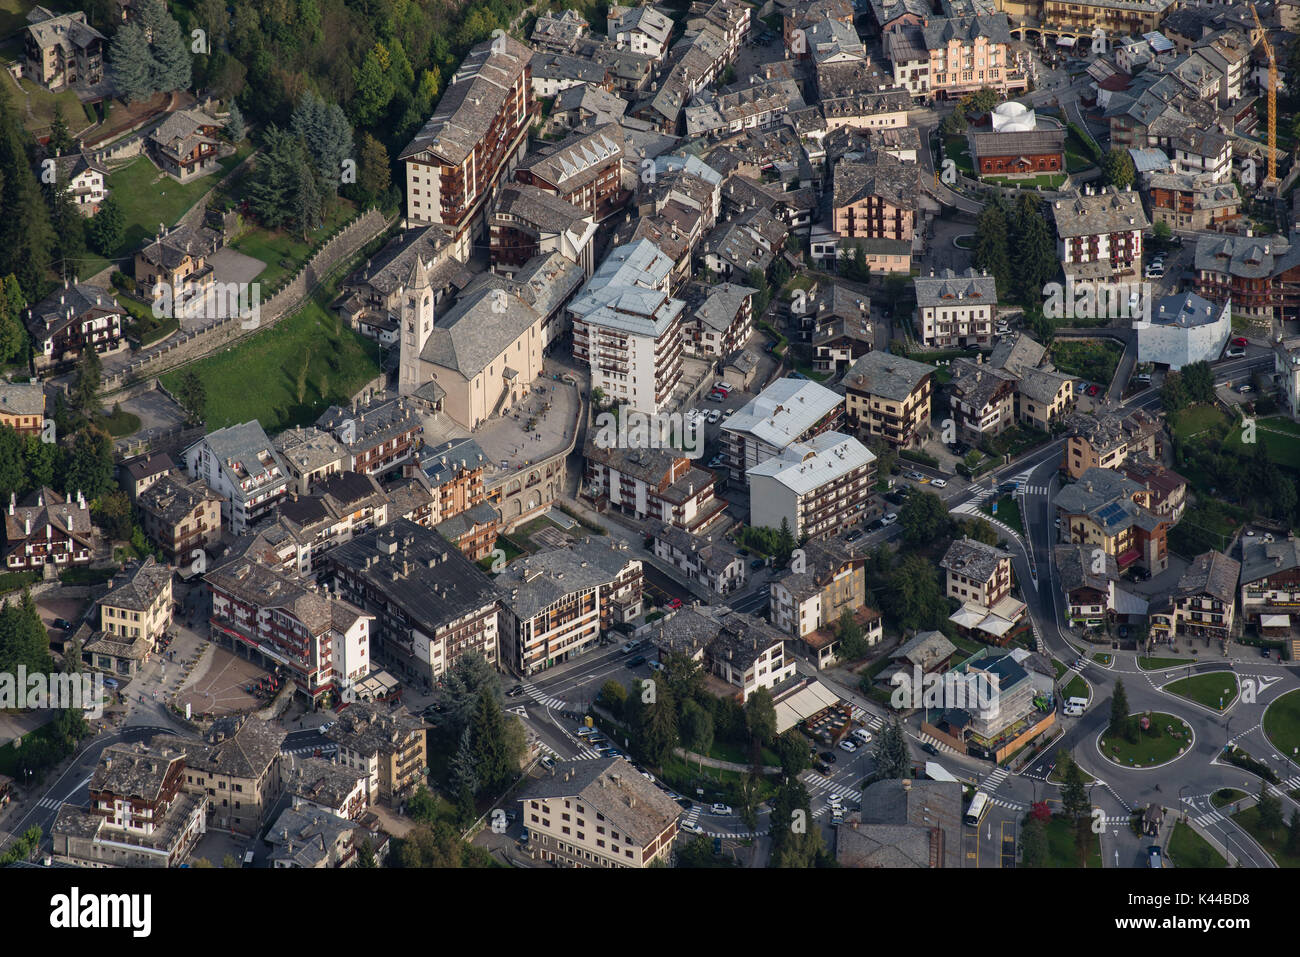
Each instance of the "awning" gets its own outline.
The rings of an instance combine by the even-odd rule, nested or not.
[[[1260,615],[1260,626],[1264,628],[1290,628],[1290,615],[1285,615],[1273,614],[1271,615]]]
[[[1118,565],[1123,567],[1135,562],[1140,555],[1139,549],[1129,549],[1120,555],[1117,560]]]
[[[1059,37],[1056,42],[1056,46],[1071,48],[1076,46],[1077,40],[1073,37]]]
[[[989,615],[978,626],[979,630],[997,637],[1002,637],[1014,627],[1014,622],[999,617],[995,615]]]
[[[973,603],[965,603],[948,618],[960,627],[968,629],[976,627],[988,616],[988,609]]]
[[[777,733],[780,734],[794,727],[802,720],[839,703],[840,697],[819,681],[814,681],[794,694],[775,703],[775,709],[777,721]]]

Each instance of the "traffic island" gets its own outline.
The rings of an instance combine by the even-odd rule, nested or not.
[[[1231,707],[1238,695],[1238,679],[1234,673],[1226,671],[1216,671],[1177,680],[1163,686],[1160,690],[1182,697],[1213,711],[1221,713]]]
[[[1190,750],[1195,740],[1194,732],[1184,720],[1174,715],[1161,712],[1147,712],[1131,715],[1137,730],[1133,739],[1115,734],[1109,728],[1097,738],[1097,747],[1102,756],[1117,766],[1133,769],[1152,769],[1172,763]]]

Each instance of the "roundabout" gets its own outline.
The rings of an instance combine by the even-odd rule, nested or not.
[[[1151,770],[1170,764],[1187,754],[1195,743],[1195,735],[1190,725],[1180,717],[1165,712],[1149,711],[1131,715],[1130,719],[1134,724],[1136,741],[1114,733],[1108,728],[1098,736],[1096,743],[1099,754],[1113,765],[1130,770]]]

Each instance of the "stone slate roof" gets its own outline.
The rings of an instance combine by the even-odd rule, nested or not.
[[[612,583],[629,563],[638,559],[621,543],[602,537],[521,557],[510,563],[492,582],[503,603],[521,622],[531,619],[569,594]]]
[[[1194,558],[1181,576],[1174,593],[1178,597],[1208,595],[1230,605],[1234,602],[1241,566],[1237,561],[1216,551],[1208,551]]]
[[[0,414],[13,415],[44,415],[46,400],[42,384],[38,382],[18,383],[0,382]]]
[[[283,729],[253,716],[236,715],[218,719],[208,730],[200,742],[175,736],[162,736],[154,741],[165,743],[185,752],[186,767],[213,774],[255,780],[261,778],[278,759],[285,734]]]
[[[514,342],[539,320],[538,312],[516,295],[499,289],[483,288],[472,294],[461,296],[450,310],[437,320],[421,353],[422,360],[458,371],[465,379],[474,379],[510,343]]]
[[[932,50],[946,48],[949,42],[955,40],[965,46],[971,46],[977,38],[984,37],[991,43],[1010,44],[1013,40],[1006,14],[997,13],[989,15],[977,15],[928,21],[922,29],[927,49]]]
[[[973,155],[977,158],[993,156],[1029,156],[1060,153],[1064,152],[1065,131],[1060,129],[1007,132],[995,132],[979,131],[970,133]]]
[[[571,192],[591,182],[612,165],[621,164],[625,148],[622,129],[617,123],[610,123],[588,132],[575,133],[551,148],[535,154],[520,165],[519,170],[529,172],[563,192]]]
[[[914,210],[920,190],[920,174],[918,165],[904,163],[887,153],[875,154],[875,162],[857,163],[843,160],[835,167],[832,205],[838,209],[869,197],[878,197],[900,209]]]
[[[935,372],[935,367],[886,352],[873,351],[857,358],[841,379],[841,385],[854,391],[866,393],[897,401],[903,401],[920,386],[923,380]]]
[[[1108,590],[1110,582],[1118,579],[1118,566],[1114,556],[1102,552],[1105,562],[1104,571],[1100,573],[1093,573],[1095,547],[1081,544],[1064,544],[1053,547],[1053,556],[1057,571],[1057,578],[1062,588],[1067,594],[1081,588],[1089,588],[1104,592]]]
[[[621,757],[604,759],[582,760],[558,763],[552,775],[528,782],[518,794],[517,800],[523,802],[569,798],[579,801],[604,817],[606,825],[643,847],[663,833],[682,813],[677,803],[643,777],[637,769]]]
[[[1037,368],[1042,365],[1047,353],[1047,349],[1027,334],[1019,331],[1013,338],[1000,340],[994,348],[988,359],[988,364],[995,368],[1004,369],[1014,374],[1021,375],[1027,370]]]
[[[403,705],[391,710],[387,704],[357,701],[339,713],[339,719],[324,735],[344,747],[369,757],[379,754],[389,754],[403,749],[412,735],[424,734],[427,726],[417,716],[411,715]]]
[[[994,577],[1002,560],[1010,558],[1009,554],[1002,549],[967,538],[952,541],[939,566],[946,570],[955,572],[969,579],[980,582],[986,582]]]
[[[434,113],[398,157],[399,161],[427,152],[453,166],[458,166],[467,159],[475,147],[487,134],[491,124],[504,104],[509,90],[529,66],[534,52],[526,45],[505,34],[499,38],[482,42],[468,52],[438,103]]]
[[[106,747],[88,785],[91,792],[107,792],[120,797],[132,797],[152,802],[160,798],[163,783],[171,766],[178,761],[184,761],[184,752],[174,747],[147,745],[141,742],[133,743],[122,742]]]
[[[160,479],[139,495],[137,503],[141,509],[155,516],[165,523],[174,525],[188,516],[205,501],[221,501],[222,497],[213,492],[202,480],[186,481],[179,477],[170,475]]]
[[[330,854],[343,833],[361,828],[356,822],[311,807],[285,808],[263,838],[274,848],[270,856],[272,867],[316,868],[330,866]]]
[[[950,268],[945,268],[940,275],[919,276],[914,279],[917,306],[921,308],[945,305],[957,300],[972,300],[975,305],[989,303],[996,309],[997,303],[996,279],[969,267],[964,274],[957,274]]]
[[[1240,580],[1243,585],[1261,580],[1276,574],[1300,567],[1300,540],[1289,538],[1285,540],[1269,543],[1260,541],[1247,543],[1243,549],[1243,560],[1240,571]]]
[[[151,608],[172,578],[173,571],[170,566],[158,564],[152,556],[148,556],[143,563],[131,563],[125,566],[110,580],[108,592],[97,601],[98,605],[144,612]]]
[[[1135,230],[1145,230],[1150,224],[1137,192],[1122,192],[1111,186],[1108,191],[1089,195],[1077,195],[1072,198],[1058,199],[1051,204],[1057,235],[1063,238],[1088,236]]]

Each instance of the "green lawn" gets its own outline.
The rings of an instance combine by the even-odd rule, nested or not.
[[[1227,416],[1214,405],[1195,405],[1168,415],[1173,433],[1181,440],[1226,424]]]
[[[1050,348],[1051,357],[1058,370],[1065,374],[1079,377],[1103,386],[1109,386],[1123,352],[1123,346],[1116,342],[1106,339],[1086,340],[1056,340]]]
[[[1188,825],[1179,820],[1175,825],[1167,848],[1168,856],[1175,866],[1181,868],[1227,868],[1227,860]]]
[[[227,171],[240,162],[252,149],[247,143],[230,156],[219,160],[219,171],[184,184],[179,183],[159,171],[147,157],[141,156],[108,177],[108,186],[122,209],[125,220],[124,241],[118,252],[132,251],[157,234],[159,225],[173,225],[220,180]]]
[[[1163,690],[1182,696],[1211,709],[1222,710],[1232,704],[1238,693],[1238,683],[1236,675],[1231,672],[1225,671],[1197,675],[1179,680],[1165,686]]]
[[[1234,803],[1248,796],[1244,791],[1234,788],[1220,788],[1211,795],[1211,800],[1212,806],[1218,809]]]
[[[1020,534],[1024,533],[1023,525],[1018,504],[1012,496],[1006,495],[997,500],[997,513],[994,515],[991,505],[982,506],[981,510],[1012,528]]]
[[[1140,657],[1136,660],[1140,669],[1147,670],[1162,670],[1187,664],[1195,663],[1195,659],[1159,657]]]
[[[1159,712],[1147,712],[1133,716],[1138,719],[1148,717],[1151,722],[1151,730],[1157,734],[1139,731],[1137,743],[1105,733],[1100,741],[1102,754],[1115,763],[1127,767],[1145,767],[1164,763],[1176,757],[1191,741],[1190,728],[1180,719],[1170,714]]]
[[[1113,657],[1109,654],[1101,653],[1097,653],[1092,656],[1093,660],[1103,665],[1109,666]]]
[[[1075,831],[1073,825],[1062,816],[1054,816],[1046,825],[1047,851],[1043,866],[1047,868],[1079,868],[1079,856],[1075,841]],[[1090,851],[1085,866],[1089,868],[1102,868],[1099,840],[1092,836]]]
[[[86,114],[75,92],[67,89],[54,94],[25,77],[20,84],[32,111],[28,116],[23,99],[10,89],[6,90],[24,117],[24,124],[29,130],[45,132],[52,125],[56,106],[61,106],[65,121],[71,130],[78,130],[87,125]]]
[[[117,408],[108,414],[98,417],[97,423],[107,431],[111,437],[120,437],[133,434],[141,428],[141,421],[138,416]]]
[[[944,157],[953,159],[956,166],[959,171],[969,176],[973,176],[974,172],[972,160],[969,150],[969,142],[964,134],[944,137]]]
[[[379,374],[378,345],[352,331],[327,307],[334,293],[327,287],[319,291],[298,313],[224,351],[207,357],[186,368],[195,370],[205,386],[207,398],[205,421],[208,431],[255,419],[270,433],[313,421],[331,404],[346,403],[355,391]],[[160,377],[169,390],[177,389],[183,370],[178,369]]]
[[[1271,461],[1281,466],[1300,471],[1300,434],[1295,433],[1295,423],[1276,417],[1257,419],[1255,426],[1255,440],[1263,445]],[[1240,449],[1245,447],[1242,441],[1243,429],[1239,424],[1229,435],[1225,444]]]
[[[1300,867],[1300,856],[1288,854],[1286,850],[1287,829],[1285,825],[1270,832],[1265,831],[1258,825],[1258,807],[1253,806],[1233,815],[1233,820],[1244,829],[1263,846],[1278,866],[1282,868],[1291,868]]]
[[[1076,674],[1065,687],[1061,692],[1063,697],[1067,699],[1072,697],[1089,698],[1089,687],[1085,679],[1080,675]]]
[[[266,269],[256,277],[262,285],[264,297],[268,297],[276,291],[282,282],[295,273],[317,247],[332,235],[356,214],[355,204],[341,198],[332,208],[324,224],[305,241],[299,236],[282,231],[270,231],[257,227],[248,230],[230,244],[233,248],[266,264]]]
[[[1208,549],[1223,550],[1239,525],[1250,518],[1250,512],[1215,499],[1205,497],[1185,510],[1183,518],[1171,532],[1169,538],[1170,549],[1187,558],[1197,555]],[[1199,494],[1205,495],[1209,490],[1202,484],[1196,487]],[[1193,481],[1192,474],[1184,473],[1189,482]]]
[[[1292,691],[1277,699],[1269,705],[1264,715],[1263,729],[1271,744],[1282,753],[1294,757],[1300,747],[1300,691]]]

